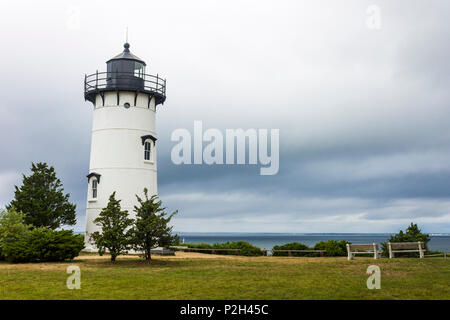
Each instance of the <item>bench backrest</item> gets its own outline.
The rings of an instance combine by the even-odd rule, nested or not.
[[[400,242],[394,243],[396,242],[391,242],[391,248],[394,249],[407,249],[412,250],[410,249],[415,249],[419,250],[419,243],[417,242]],[[420,243],[423,250],[425,246],[423,242]]]
[[[349,244],[350,248],[350,250],[369,250],[373,251],[374,249],[374,245],[372,244]],[[376,250],[378,250],[378,246],[379,245],[375,244]]]

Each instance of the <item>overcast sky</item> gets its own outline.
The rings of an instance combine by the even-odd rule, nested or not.
[[[450,232],[450,42],[450,1],[297,1],[210,1],[16,1],[3,0],[0,5],[1,62],[0,147],[0,208],[12,199],[15,184],[21,185],[21,173],[29,174],[30,162],[45,161],[54,166],[73,202],[77,205],[77,231],[84,231],[84,221],[93,106],[83,98],[83,74],[105,69],[107,60],[122,51],[127,25],[131,52],[147,61],[147,71],[167,77],[167,101],[157,112],[158,148],[158,186],[161,199],[170,210],[180,210],[174,224],[176,231],[315,232],[393,232],[415,221],[427,232]],[[171,132],[180,127],[192,131],[194,120],[202,120],[204,128],[255,128],[280,129],[280,170],[276,176],[260,176],[258,166],[173,165],[169,154],[175,143],[170,140]],[[366,21],[374,16],[369,5],[376,5],[380,12],[380,29],[369,28]]]

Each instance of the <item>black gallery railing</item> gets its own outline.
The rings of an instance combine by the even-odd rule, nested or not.
[[[86,95],[100,90],[102,91],[110,89],[113,90],[122,90],[141,91],[155,93],[165,97],[166,93],[166,80],[158,76],[160,75],[137,74],[125,72],[97,72],[93,74],[85,76],[84,89]]]

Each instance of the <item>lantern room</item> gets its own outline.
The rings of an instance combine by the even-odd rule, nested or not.
[[[130,91],[136,93],[143,93],[148,94],[150,100],[154,97],[156,105],[164,103],[166,97],[165,92],[166,85],[165,79],[160,78],[159,75],[152,75],[146,74],[146,63],[141,59],[130,52],[130,45],[125,42],[123,52],[117,55],[106,62],[107,68],[106,72],[97,72],[93,74],[85,76],[85,99],[94,103],[96,95],[99,94],[104,102],[104,92],[113,91],[117,92],[124,91]]]

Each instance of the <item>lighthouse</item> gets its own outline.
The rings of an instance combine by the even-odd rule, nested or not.
[[[85,76],[84,85],[84,94],[85,100],[91,102],[93,106],[93,118],[91,140],[89,172],[87,176],[88,187],[87,194],[85,244],[87,250],[96,251],[95,247],[89,242],[89,236],[100,228],[92,222],[99,216],[102,209],[106,207],[111,194],[116,191],[116,199],[121,200],[122,210],[128,210],[129,217],[134,218],[134,205],[137,204],[136,195],[142,195],[144,188],[148,189],[150,195],[157,194],[157,156],[156,152],[157,138],[155,120],[157,106],[164,103],[166,96],[166,81],[157,74],[153,75],[147,74],[149,68],[144,61],[130,52],[130,44],[124,43],[124,51],[106,62],[106,71],[93,73]]]

